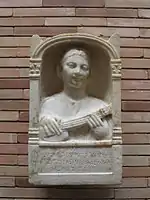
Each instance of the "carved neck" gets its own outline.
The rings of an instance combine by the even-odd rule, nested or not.
[[[70,98],[74,100],[80,100],[86,98],[87,96],[86,90],[82,88],[73,88],[65,86],[64,87],[64,91],[63,92]]]

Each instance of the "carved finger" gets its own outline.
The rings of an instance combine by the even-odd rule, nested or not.
[[[58,134],[56,135],[60,135],[61,133],[61,131],[56,121],[54,119],[51,123],[51,125],[56,133]]]
[[[49,123],[49,127],[52,131],[58,135],[58,132],[56,127],[55,126],[55,125],[53,121]]]
[[[95,115],[93,115],[91,116],[94,121],[95,121],[97,127],[98,126],[103,126],[103,125],[100,118]]]
[[[95,125],[95,127],[99,126],[100,125],[99,121],[95,115],[91,115],[91,119],[92,119]]]
[[[56,131],[53,125],[53,123],[54,122],[48,121],[46,124],[50,132],[51,132],[55,133]]]
[[[103,127],[105,126],[105,124],[101,118],[100,121],[100,122]]]
[[[88,120],[88,121],[91,128],[95,128],[96,126],[95,122],[90,116]]]
[[[43,125],[43,128],[46,135],[49,135],[49,128],[48,130],[47,126]]]
[[[91,121],[90,122],[90,117],[87,121],[88,125],[91,127],[93,127],[93,125]]]

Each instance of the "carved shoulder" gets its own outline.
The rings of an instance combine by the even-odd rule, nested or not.
[[[46,105],[50,105],[52,103],[57,102],[55,101],[59,98],[60,94],[55,94],[51,96],[49,96],[45,98],[41,101],[41,107],[45,105],[46,107]]]
[[[92,106],[98,108],[104,108],[108,106],[109,104],[102,100],[94,97],[89,97],[89,101],[91,105]]]

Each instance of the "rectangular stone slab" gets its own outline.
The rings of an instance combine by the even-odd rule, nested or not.
[[[121,168],[119,168],[121,160],[121,152],[120,145],[117,145],[105,147],[100,147],[96,145],[87,146],[80,146],[76,147],[70,144],[71,145],[61,147],[53,146],[55,147],[49,146],[41,147],[34,145],[30,145],[29,149],[30,175],[30,182],[38,184],[49,185],[67,185],[90,184],[102,184],[102,185],[110,183],[111,184],[115,183],[120,183],[121,177]]]

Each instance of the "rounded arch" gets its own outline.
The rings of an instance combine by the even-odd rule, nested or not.
[[[80,33],[72,33],[68,34],[60,34],[51,38],[48,38],[42,42],[36,47],[31,56],[31,58],[35,59],[37,58],[42,59],[42,57],[47,49],[51,48],[53,45],[61,43],[74,41],[74,42],[78,41],[77,42],[83,41],[83,40],[90,43],[101,46],[101,48],[103,48],[105,52],[107,52],[111,60],[112,59],[118,59],[120,58],[117,52],[114,47],[111,43],[104,39],[90,34]]]
[[[40,62],[40,97],[43,98],[47,97],[59,92],[63,90],[63,85],[62,81],[57,75],[56,69],[61,58],[65,50],[74,47],[81,47],[89,52],[92,62],[90,63],[92,67],[91,70],[91,74],[87,90],[88,95],[110,102],[111,101],[112,85],[112,75],[111,62],[119,59],[119,55],[116,50],[114,46],[108,41],[104,39],[90,34],[78,33],[73,33],[69,34],[62,34],[55,36],[51,38],[48,38],[40,43],[35,49],[31,56],[31,60],[34,62]]]

